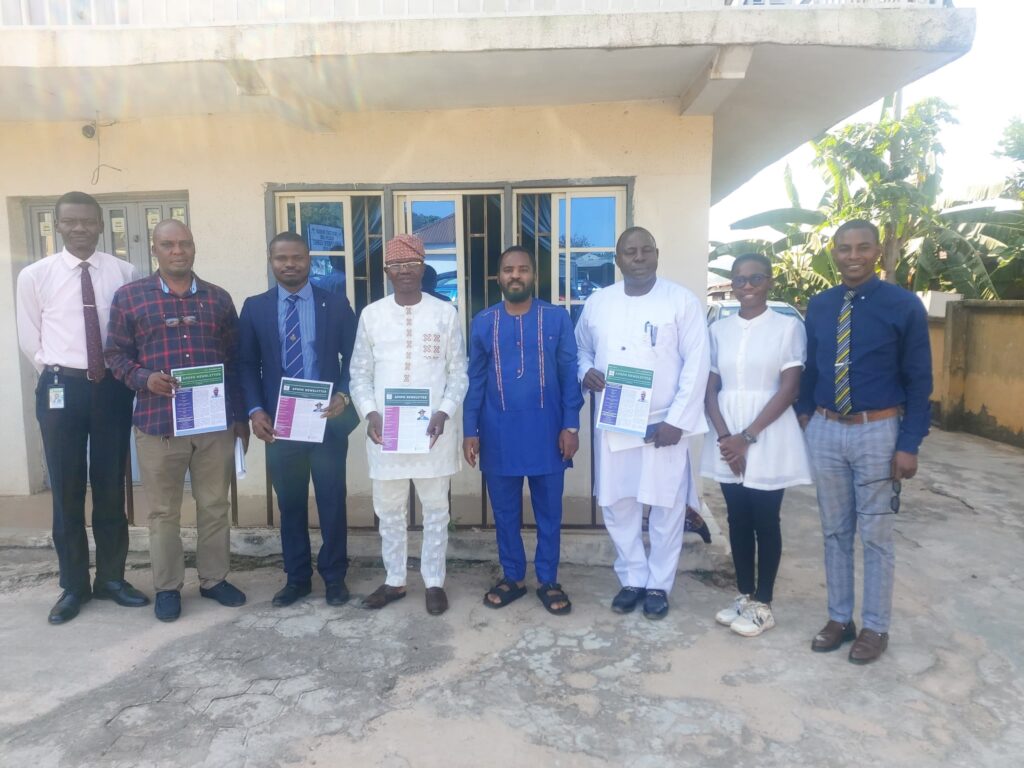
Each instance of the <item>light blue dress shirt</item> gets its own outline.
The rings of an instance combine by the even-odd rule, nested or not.
[[[278,327],[281,346],[281,360],[285,355],[285,322],[289,306],[288,297],[295,295],[299,297],[297,304],[302,342],[303,368],[303,378],[319,381],[319,367],[315,351],[315,301],[311,285],[308,281],[297,293],[293,294],[278,284]]]

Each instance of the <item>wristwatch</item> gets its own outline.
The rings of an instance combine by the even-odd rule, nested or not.
[[[342,399],[344,407],[348,407],[351,402],[351,398],[347,393],[341,392],[337,392],[336,394],[340,395]]]
[[[741,437],[745,440],[747,444],[752,444],[757,442],[757,438],[754,436],[752,436],[748,431],[744,430],[741,433]]]

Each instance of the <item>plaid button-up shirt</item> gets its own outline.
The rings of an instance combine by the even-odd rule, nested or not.
[[[221,288],[195,277],[189,292],[181,297],[169,291],[158,273],[120,287],[113,298],[105,352],[106,363],[116,377],[138,393],[133,420],[134,426],[150,435],[169,436],[173,434],[171,399],[148,391],[147,382],[151,373],[186,367],[224,363],[228,416],[236,421],[247,422],[237,369],[238,318],[229,294]]]

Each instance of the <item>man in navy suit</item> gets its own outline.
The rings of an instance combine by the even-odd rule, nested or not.
[[[245,399],[254,435],[266,443],[267,464],[280,509],[282,547],[287,583],[273,598],[274,607],[288,606],[311,592],[312,562],[308,526],[308,486],[312,477],[323,542],[317,558],[317,568],[325,584],[328,605],[341,605],[350,598],[345,579],[347,568],[346,463],[348,434],[358,422],[348,396],[350,359],[356,331],[356,318],[345,295],[324,291],[309,282],[311,258],[306,240],[296,233],[282,232],[269,242],[269,262],[277,284],[266,292],[246,299],[241,312],[239,365]],[[274,420],[281,377],[333,382],[334,394],[322,417],[329,419],[322,444],[275,439]]]

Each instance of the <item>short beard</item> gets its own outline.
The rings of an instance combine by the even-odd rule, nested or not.
[[[502,286],[501,290],[503,298],[510,303],[521,303],[533,296],[534,290],[534,284],[527,284],[521,289],[508,289]]]

